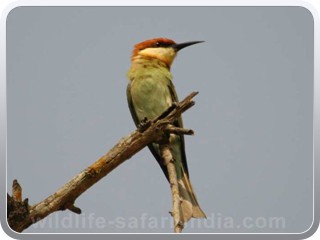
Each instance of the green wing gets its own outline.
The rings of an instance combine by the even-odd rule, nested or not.
[[[164,173],[167,179],[168,179],[168,174],[166,166],[163,163],[162,158],[161,158],[158,144],[153,143],[148,145],[148,147],[160,166]],[[135,124],[138,128],[138,126],[141,120],[138,117],[133,104],[131,93],[131,83],[129,83],[127,87],[127,98],[129,109]],[[188,168],[187,163],[185,151],[185,145],[184,138],[183,136],[179,136],[180,149],[180,153],[182,165],[186,174],[189,176]],[[171,81],[170,81],[168,86],[172,99],[173,102],[177,102],[178,100],[174,87]],[[179,127],[183,127],[182,119],[180,116],[174,123],[175,126]]]
[[[131,83],[129,83],[127,87],[127,99],[130,112],[136,126],[138,127],[138,125],[140,122],[135,111],[132,99],[131,92]]]
[[[178,137],[180,137],[180,145],[181,159],[184,170],[188,177],[189,177],[189,173],[188,169],[186,156],[185,149],[185,143],[184,136],[182,135]],[[171,96],[173,100],[173,102],[178,102],[178,99],[174,86],[170,80],[170,82],[168,86]],[[183,128],[183,123],[181,115],[174,123],[174,126]]]

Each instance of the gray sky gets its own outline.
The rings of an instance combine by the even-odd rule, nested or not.
[[[132,132],[135,128],[128,109],[126,98],[127,73],[133,45],[147,39],[157,37],[168,37],[178,42],[203,40],[207,42],[182,50],[173,65],[174,84],[181,99],[192,91],[201,92],[196,98],[196,106],[183,115],[185,127],[193,129],[197,135],[186,138],[186,149],[191,179],[201,206],[208,216],[207,220],[191,221],[183,232],[301,232],[307,230],[312,222],[312,113],[313,91],[313,16],[305,9],[298,7],[53,7],[19,7],[10,13],[7,20],[7,87],[8,109],[8,187],[16,177],[23,187],[24,197],[28,197],[31,204],[41,201],[106,152],[122,137]],[[171,208],[170,188],[161,170],[147,149],[145,149],[111,173],[79,198],[76,203],[83,211],[83,215],[77,216],[67,211],[55,213],[43,221],[29,228],[25,232],[172,232],[169,212]],[[278,227],[267,223],[273,218],[284,219],[285,224]],[[250,227],[243,224],[244,218],[252,218]]]

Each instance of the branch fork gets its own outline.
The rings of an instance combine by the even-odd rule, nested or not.
[[[126,137],[121,139],[114,147],[90,166],[82,171],[53,194],[36,204],[31,206],[28,203],[28,199],[22,200],[22,189],[17,180],[13,180],[12,195],[7,194],[7,218],[9,225],[14,231],[21,232],[33,224],[43,219],[54,212],[67,209],[77,214],[81,214],[81,209],[74,205],[77,198],[83,193],[121,164],[152,142],[156,142],[163,141],[163,136],[169,133],[181,135],[194,135],[192,130],[175,127],[172,124],[181,114],[190,108],[195,104],[192,100],[199,92],[193,92],[180,102],[175,103],[155,119],[147,121],[135,131]],[[174,162],[168,143],[161,145],[161,151],[169,173],[171,190],[173,199],[173,215],[175,232],[182,232],[183,225],[179,211],[180,201]]]

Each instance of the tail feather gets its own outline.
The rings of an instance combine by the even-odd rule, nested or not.
[[[182,176],[178,181],[179,192],[181,199],[181,204],[180,215],[182,216],[182,220],[183,222],[187,222],[192,218],[206,218],[206,216],[202,209],[200,207],[198,203],[194,192],[190,181],[188,176],[183,169],[182,167]]]

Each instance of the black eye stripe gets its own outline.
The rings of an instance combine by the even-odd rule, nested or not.
[[[160,47],[168,47],[172,45],[170,43],[162,42],[156,42],[154,45],[154,47],[157,47],[155,48]]]

